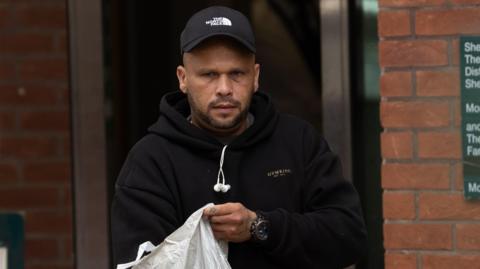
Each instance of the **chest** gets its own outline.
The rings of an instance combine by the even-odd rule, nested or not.
[[[215,191],[213,187],[217,182],[220,165],[219,158],[200,158],[193,153],[176,151],[177,157],[183,161],[175,163],[175,178],[178,188],[178,196],[181,202],[185,217],[204,205],[211,202],[217,204],[229,202],[239,202],[252,210],[263,210],[267,211],[279,208],[297,212],[301,211],[302,186],[304,175],[303,166],[298,158],[290,152],[279,149],[265,151],[258,150],[236,151],[226,152],[222,168],[225,178],[225,183],[230,185],[231,189],[225,193]]]

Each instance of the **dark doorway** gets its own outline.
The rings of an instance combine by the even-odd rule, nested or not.
[[[384,265],[382,202],[382,193],[380,177],[381,162],[380,145],[380,135],[381,129],[379,117],[380,113],[379,108],[380,99],[378,82],[380,73],[377,55],[378,36],[377,31],[377,0],[355,0],[350,7],[350,31],[352,103],[352,123],[353,165],[354,183],[360,195],[368,233],[368,256],[356,268],[382,269]]]

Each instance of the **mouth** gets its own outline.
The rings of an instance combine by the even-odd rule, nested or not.
[[[236,105],[229,103],[220,103],[222,104],[217,104],[213,106],[212,105],[212,109],[217,111],[223,114],[229,113],[236,109],[237,107]]]
[[[218,104],[213,106],[213,108],[220,109],[226,109],[235,108],[236,106],[236,105],[228,103],[224,103],[226,104]]]

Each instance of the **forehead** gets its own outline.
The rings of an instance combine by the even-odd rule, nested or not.
[[[227,60],[234,61],[247,61],[245,62],[255,61],[255,55],[240,43],[232,38],[224,36],[219,36],[213,37],[207,39],[201,43],[196,47],[189,52],[185,52],[183,55],[183,60],[184,64],[201,61],[201,62],[210,61],[218,61],[223,58]]]

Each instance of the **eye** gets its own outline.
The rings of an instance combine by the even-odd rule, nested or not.
[[[204,72],[206,73],[202,73],[201,76],[204,77],[209,78],[213,78],[217,76],[217,73],[213,72]]]
[[[244,74],[245,76],[245,72],[244,72],[240,70],[235,70],[231,72],[230,71],[230,75],[233,79],[237,79],[243,76]]]

